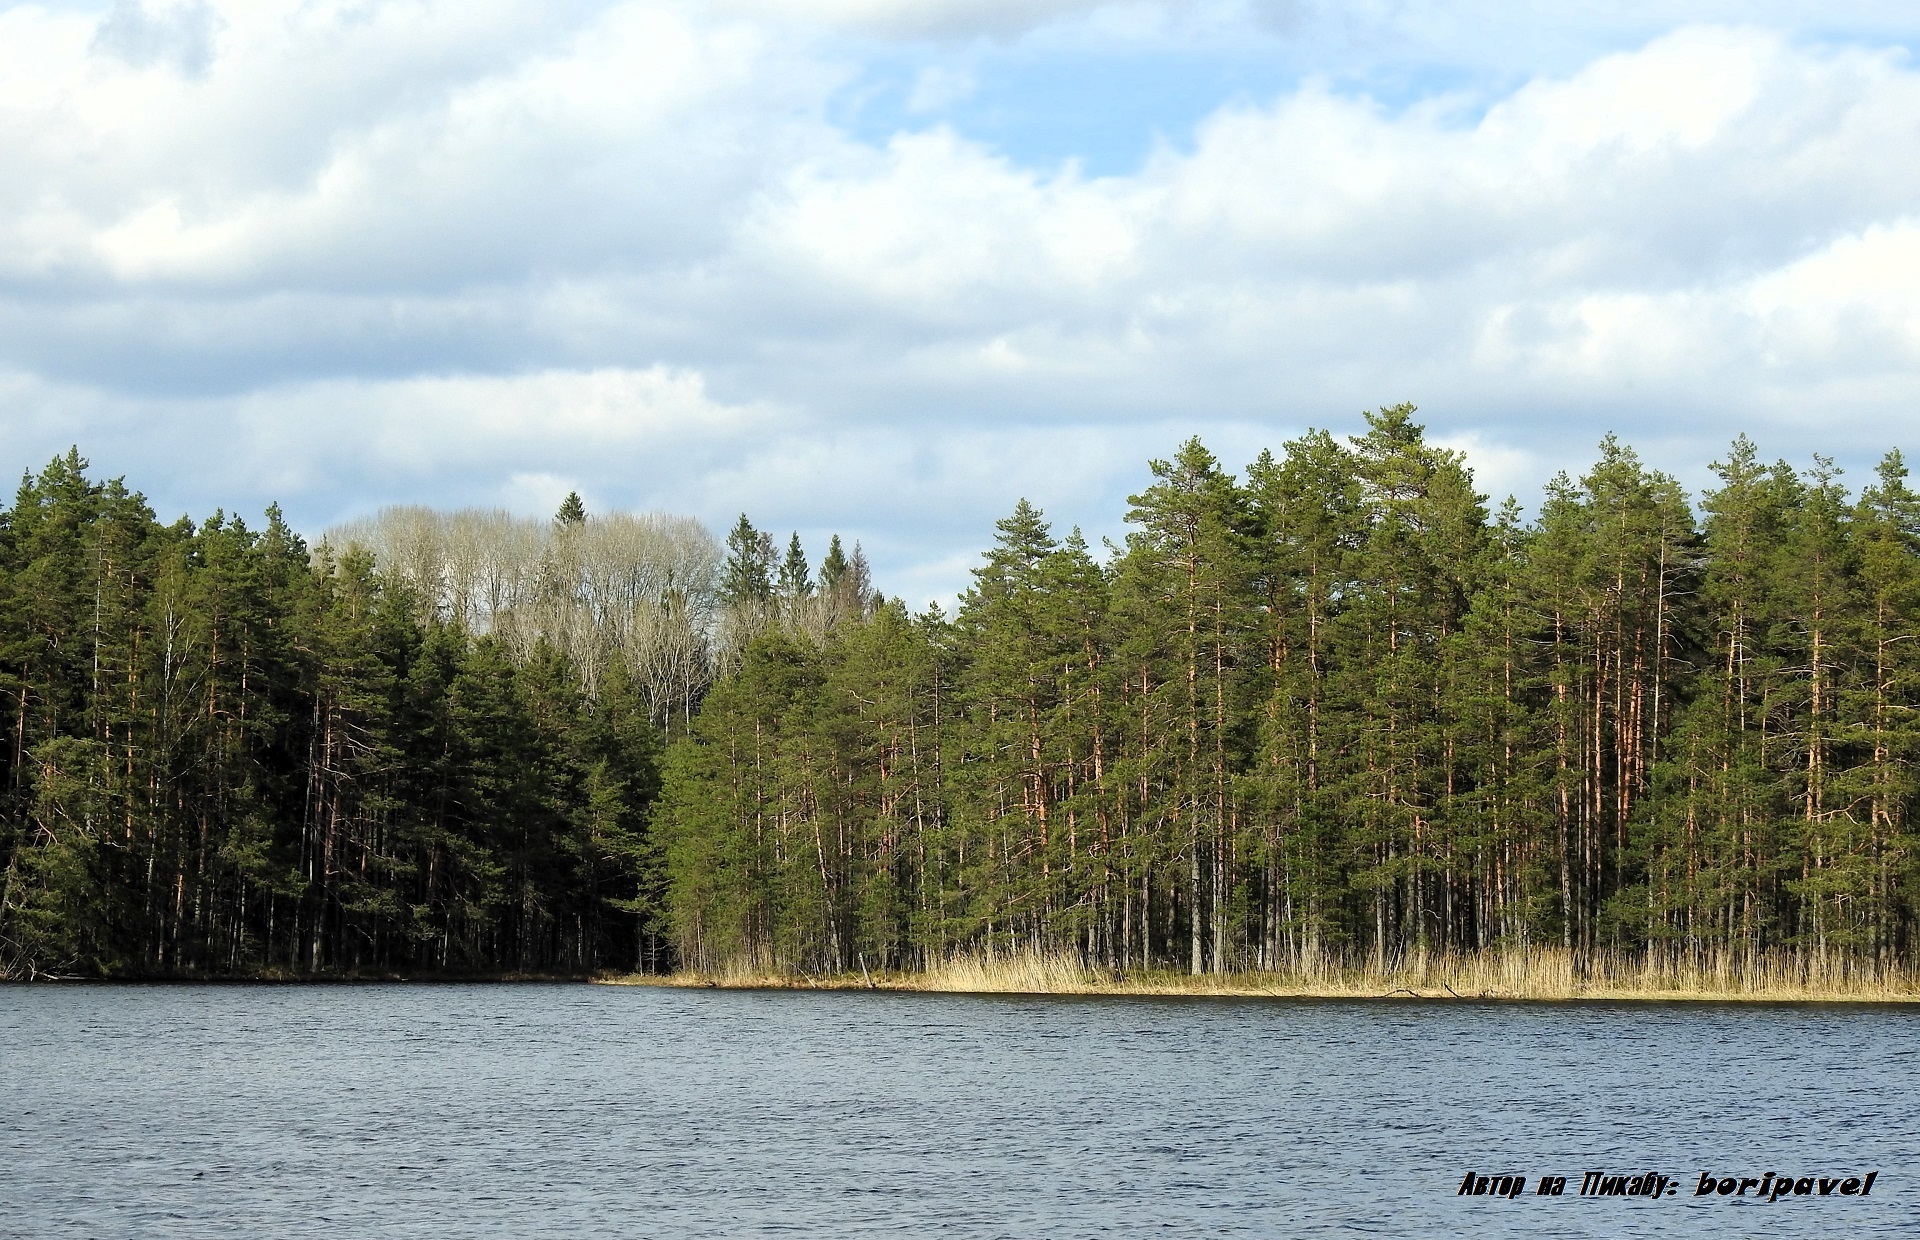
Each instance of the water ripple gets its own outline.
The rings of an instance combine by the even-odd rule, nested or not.
[[[0,1235],[26,1237],[1021,1236],[1266,1236],[1906,1234],[1920,1121],[1906,1099],[1920,1031],[1910,1010],[1867,1008],[1183,1001],[498,986],[60,987],[0,989]],[[1701,1173],[1881,1171],[1873,1198],[1783,1201],[1458,1198],[1453,1191],[1466,1168],[1521,1174],[1654,1171],[1692,1182]]]

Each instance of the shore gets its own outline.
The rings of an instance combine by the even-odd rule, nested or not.
[[[1123,971],[1086,965],[1071,957],[1033,955],[959,958],[927,970],[813,974],[747,966],[661,975],[611,975],[594,979],[601,984],[734,989],[806,989],[998,994],[1483,1001],[1655,1001],[1920,1003],[1920,977],[1907,970],[1875,968],[1872,962],[1811,957],[1668,959],[1657,957],[1591,956],[1581,962],[1567,950],[1535,949],[1481,955],[1417,957],[1391,968],[1320,966],[1289,971],[1192,975],[1165,969]]]
[[[384,984],[463,985],[526,984],[579,984],[607,979],[590,973],[550,973],[511,971],[481,972],[409,972],[378,970],[357,970],[298,972],[282,969],[272,969],[255,972],[230,974],[202,973],[125,973],[101,975],[38,974],[32,978],[0,976],[0,986],[123,985],[133,986],[356,985]]]

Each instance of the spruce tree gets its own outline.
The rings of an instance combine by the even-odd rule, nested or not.
[[[764,603],[773,597],[774,552],[771,537],[755,528],[743,512],[727,539],[728,557],[723,567],[719,593],[720,602],[729,606],[738,607]]]
[[[778,589],[782,597],[795,602],[811,597],[814,589],[808,561],[800,542],[797,532],[791,535],[785,556],[780,565]]]

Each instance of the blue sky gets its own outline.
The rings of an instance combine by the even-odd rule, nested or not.
[[[1920,13],[1907,4],[1517,4],[1280,0],[632,0],[119,0],[0,6],[0,451],[24,469],[77,442],[103,472],[128,474],[166,516],[281,505],[309,533],[393,502],[548,511],[572,488],[594,507],[679,510],[723,528],[740,511],[817,549],[836,530],[867,545],[884,586],[917,602],[957,591],[996,519],[1024,494],[1065,525],[1113,537],[1149,458],[1198,433],[1233,466],[1311,426],[1357,431],[1362,409],[1412,399],[1436,438],[1467,453],[1487,491],[1530,498],[1556,469],[1578,472],[1610,429],[1695,487],[1736,432],[1797,463],[1827,452],[1858,477],[1920,424]]]

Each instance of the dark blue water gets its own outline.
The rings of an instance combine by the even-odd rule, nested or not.
[[[24,1237],[1070,1236],[1887,1235],[1920,1233],[1920,1012],[1881,1008],[1475,1004],[1033,998],[539,986],[311,986],[0,988],[0,1235]],[[1847,1175],[1879,1171],[1871,1197],[1694,1198],[1700,1173]],[[1578,1197],[1583,1172],[1670,1175],[1679,1195],[1656,1200]],[[1529,1176],[1517,1201],[1456,1196],[1466,1170]],[[1540,1174],[1569,1176],[1566,1197],[1534,1195]]]

